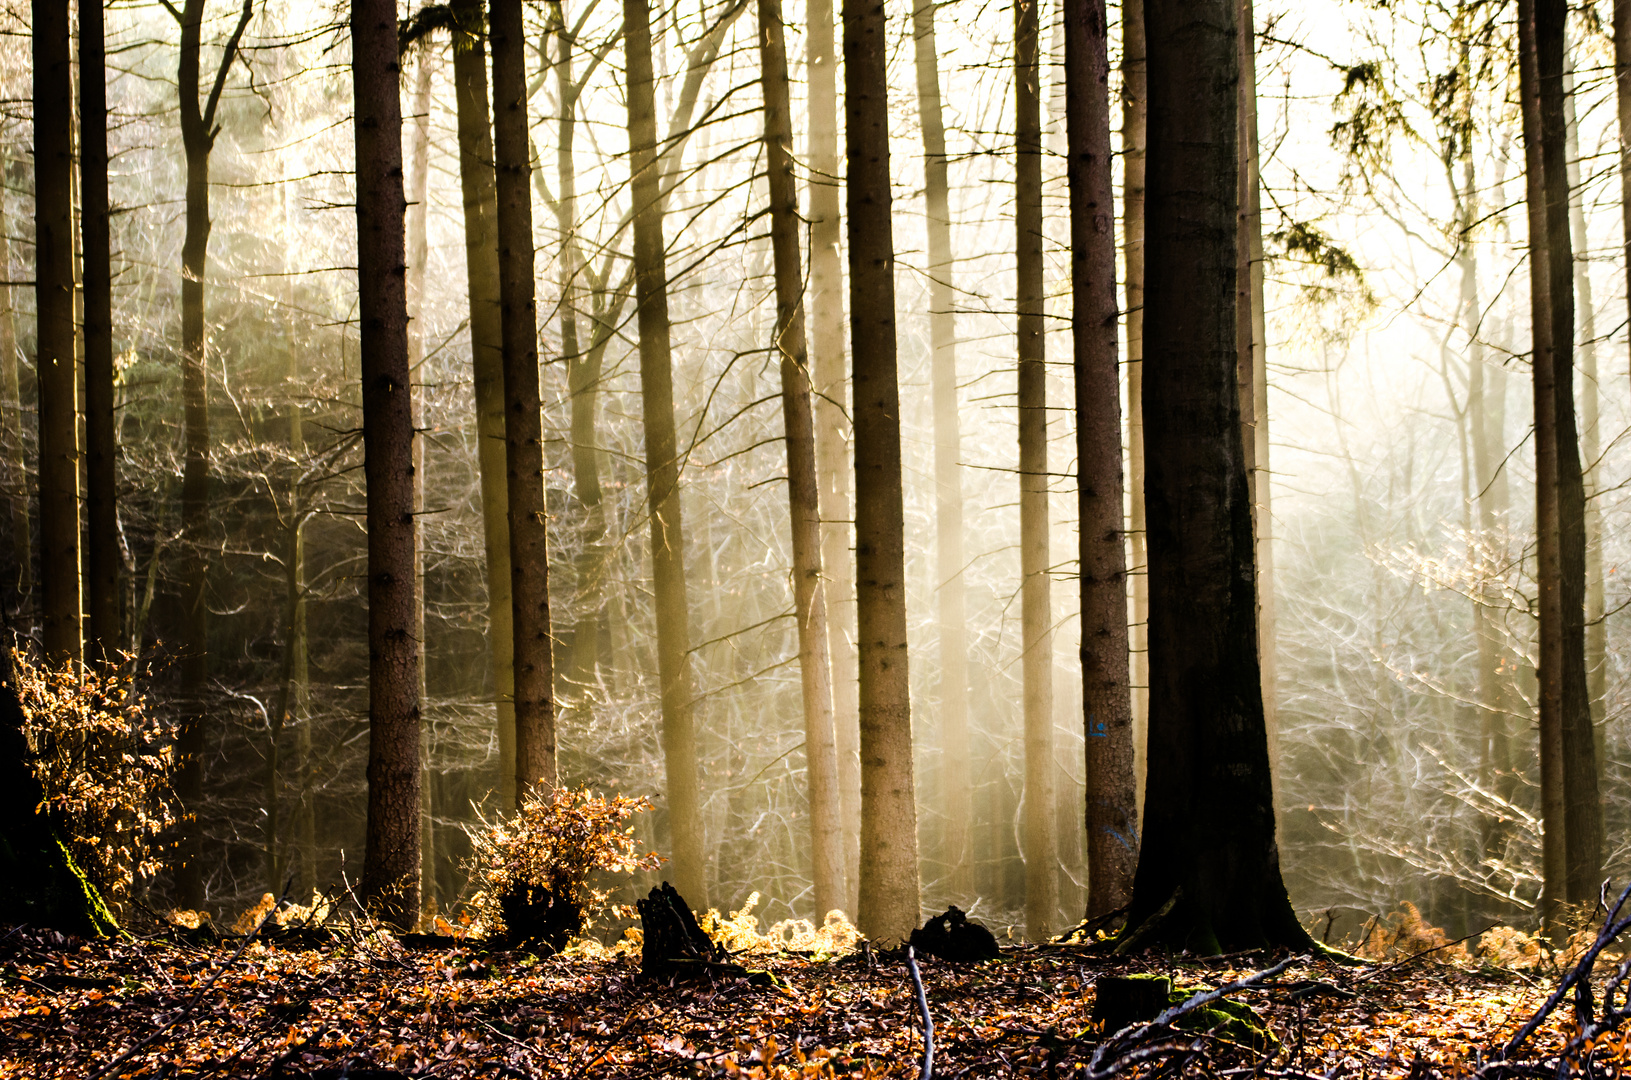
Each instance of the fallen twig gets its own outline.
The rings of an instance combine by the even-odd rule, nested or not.
[[[908,943],[906,951],[907,964],[911,976],[923,1022],[924,1054],[920,1076],[920,1080],[931,1080],[933,1073],[934,1053],[933,1024],[920,971],[916,961],[914,948]]]

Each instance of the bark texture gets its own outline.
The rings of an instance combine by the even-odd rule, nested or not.
[[[759,0],[760,52],[765,104],[765,137],[777,306],[775,346],[779,357],[788,470],[793,559],[792,576],[805,724],[812,869],[816,921],[846,904],[839,801],[838,762],[833,716],[825,587],[822,577],[819,489],[804,316],[797,191],[793,171],[792,112],[780,0]]]
[[[1052,681],[1052,636],[1048,490],[1046,370],[1045,366],[1040,85],[1038,0],[1015,0],[1016,196],[1016,273],[1019,436],[1023,715],[1025,756],[1025,822],[1026,932],[1033,941],[1050,935],[1057,905],[1057,844],[1054,826],[1054,731]]]
[[[634,217],[634,256],[638,317],[641,391],[650,518],[664,748],[672,855],[676,886],[699,911],[708,907],[695,740],[695,684],[690,655],[690,635],[679,483],[680,466],[674,425],[673,382],[662,201],[648,0],[623,0]]]
[[[542,418],[538,360],[531,188],[531,155],[528,134],[525,47],[521,0],[493,0],[490,9],[494,98],[506,436],[505,441],[514,642],[515,776],[517,807],[530,788],[554,788],[557,776]]]
[[[1117,334],[1116,255],[1109,114],[1108,28],[1104,0],[1066,0],[1064,8],[1067,138],[1072,260],[1072,334],[1077,438],[1082,675],[1086,764],[1086,825],[1089,872],[1087,918],[1097,918],[1124,906],[1131,896],[1138,837],[1128,639],[1129,632],[1123,516],[1123,480]]]
[[[811,0],[807,6],[808,158],[811,175],[808,212],[810,243],[809,295],[811,370],[820,497],[823,514],[822,554],[829,606],[829,633],[846,887],[846,911],[856,912],[859,877],[861,783],[856,638],[855,580],[853,571],[849,399],[846,368],[840,199],[834,10],[832,0]]]
[[[1585,667],[1585,504],[1573,399],[1574,306],[1564,99],[1564,40],[1567,5],[1554,0],[1523,0],[1518,10],[1520,67],[1530,244],[1535,419],[1538,581],[1540,596],[1540,729],[1543,841],[1543,919],[1554,922],[1563,901],[1578,902],[1594,897],[1601,866],[1602,829]]]
[[[121,582],[123,566],[116,502],[118,448],[115,425],[115,375],[113,350],[104,23],[104,9],[100,0],[87,0],[78,5],[79,34],[80,162],[86,475],[86,544],[85,563],[88,649],[93,659],[116,662],[123,648]]]
[[[928,240],[929,313],[936,497],[936,589],[940,671],[939,710],[947,883],[951,897],[964,902],[973,895],[972,788],[968,723],[967,630],[963,568],[965,563],[956,345],[954,274],[948,168],[939,77],[933,0],[917,0],[913,12],[917,88],[924,147],[926,229]],[[1034,312],[1028,327],[1040,345],[1040,314]],[[1034,0],[1021,0],[1031,8],[1034,21]]]
[[[1584,655],[1595,767],[1600,794],[1606,762],[1605,730],[1607,687],[1605,592],[1599,495],[1602,490],[1599,470],[1602,447],[1596,313],[1588,261],[1582,258],[1572,261],[1579,344],[1578,365],[1582,381],[1578,393],[1584,501],[1585,567]],[[1569,215],[1572,250],[1586,252],[1588,244],[1579,165],[1578,129],[1572,64],[1566,62],[1564,83],[1566,132],[1565,157],[1570,196]]]
[[[1144,0],[1123,0],[1122,96],[1123,220],[1126,320],[1128,508],[1128,538],[1131,604],[1129,639],[1135,809],[1142,814],[1146,769],[1149,687],[1147,619],[1149,608],[1147,564],[1143,406],[1143,350],[1145,234],[1145,190],[1148,99]]]
[[[408,355],[402,129],[396,11],[390,0],[353,0],[351,22],[357,196],[359,315],[368,546],[369,724],[367,829],[362,898],[376,916],[398,928],[411,928],[420,913],[419,643],[414,637],[416,545],[414,511],[412,399]]]
[[[1252,507],[1258,616],[1258,650],[1271,768],[1278,769],[1278,730],[1276,716],[1272,526],[1270,493],[1263,252],[1255,63],[1255,25],[1251,0],[1240,0],[1238,43],[1240,56],[1238,177],[1240,230],[1237,242],[1237,341],[1243,447],[1246,455]]]
[[[71,185],[72,168],[69,21],[67,0],[36,0],[32,9],[32,60],[34,111],[35,224],[36,233],[35,282],[37,312],[37,381],[39,400],[39,466],[41,609],[45,655],[51,664],[77,663],[81,656],[79,457]]]
[[[854,445],[862,810],[858,926],[874,940],[904,941],[919,919],[919,892],[912,728],[909,693],[899,403],[897,372],[886,67],[887,23],[882,0],[844,0],[843,20]]]
[[[454,0],[450,7],[453,19],[455,105],[459,147],[470,317],[489,620],[488,638],[500,752],[499,771],[500,805],[514,806],[515,792],[514,633],[506,468],[501,299],[498,246],[496,178],[489,112],[486,49],[480,0]]]
[[[1150,740],[1161,752],[1150,756],[1143,838],[1124,950],[1154,945],[1206,953],[1307,943],[1280,877],[1258,662],[1251,503],[1240,419],[1236,325],[1239,28],[1237,0],[1151,0],[1146,4],[1149,92],[1144,412],[1150,569]]]

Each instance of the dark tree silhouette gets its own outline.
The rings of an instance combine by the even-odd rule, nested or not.
[[[360,347],[366,487],[370,738],[368,758],[368,809],[362,899],[379,918],[398,927],[410,928],[418,918],[420,893],[419,644],[414,635],[416,579],[412,422],[405,273],[405,215],[399,61],[395,5],[389,0],[353,0],[351,22],[356,168]]]
[[[1132,886],[1137,835],[1129,664],[1115,267],[1116,261],[1109,112],[1108,24],[1103,0],[1066,0],[1065,9],[1067,142],[1072,254],[1072,331],[1076,395],[1081,609],[1082,617],[1081,653],[1086,764],[1086,818],[1089,882],[1087,917],[1101,917],[1125,905]]]
[[[531,154],[528,133],[524,35],[520,0],[493,0],[490,11],[495,117],[495,141],[506,436],[505,444],[514,644],[515,774],[517,806],[530,787],[552,788],[557,782],[555,719],[541,401],[539,383],[531,196]]]
[[[41,609],[45,655],[52,664],[77,663],[81,657],[79,459],[73,259],[71,109],[68,3],[64,0],[35,0],[32,11],[35,202],[35,284],[38,322],[36,363],[39,400],[39,462]]]
[[[1124,949],[1156,945],[1208,953],[1308,942],[1281,882],[1258,660],[1251,509],[1238,399],[1236,317],[1238,0],[1149,0],[1145,5],[1149,87],[1143,402],[1150,585],[1150,741],[1162,751],[1149,757],[1141,849]]]

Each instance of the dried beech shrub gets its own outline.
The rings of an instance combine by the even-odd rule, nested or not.
[[[595,872],[620,873],[655,870],[663,860],[654,853],[641,853],[628,819],[650,807],[647,799],[596,795],[587,790],[561,787],[549,793],[529,795],[519,813],[492,824],[474,836],[473,877],[481,889],[471,900],[487,933],[521,930],[507,925],[505,906],[507,898],[513,913],[517,899],[534,890],[546,890],[555,901],[563,902],[578,913],[577,934],[605,905],[610,893],[590,886]]]
[[[45,794],[40,810],[49,813],[81,868],[117,911],[126,906],[135,883],[162,869],[160,835],[176,823],[179,806],[170,782],[176,765],[173,724],[148,713],[133,664],[87,664],[78,672],[37,661],[25,647],[12,650],[13,683],[23,710],[23,734],[33,755],[32,766]]]

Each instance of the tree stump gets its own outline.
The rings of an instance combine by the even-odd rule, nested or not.
[[[955,963],[976,963],[1001,957],[1001,951],[995,936],[983,925],[968,921],[965,913],[955,906],[950,906],[944,913],[928,921],[924,926],[913,931],[909,942],[918,952]]]
[[[500,900],[507,938],[512,947],[528,945],[544,950],[550,955],[560,952],[582,927],[582,911],[568,899],[558,896],[548,888],[521,883],[507,890]]]
[[[745,969],[726,961],[724,951],[702,931],[686,901],[666,880],[660,888],[653,888],[646,898],[637,902],[643,930],[641,968],[643,977],[666,981],[682,975],[706,975],[717,973],[745,975]]]
[[[1173,985],[1169,978],[1149,974],[1129,976],[1102,976],[1095,984],[1096,995],[1091,1018],[1103,1022],[1105,1033],[1112,1033],[1132,1024],[1153,1020],[1169,1007]]]

